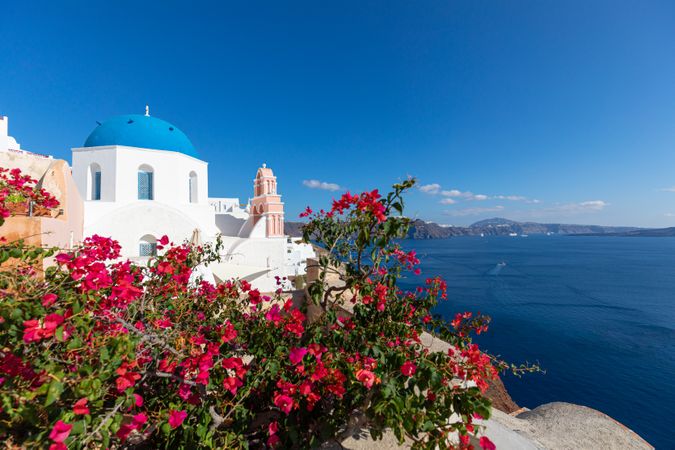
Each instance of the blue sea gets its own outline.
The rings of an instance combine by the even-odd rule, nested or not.
[[[458,311],[478,311],[493,317],[489,332],[477,339],[481,347],[511,362],[538,362],[547,373],[526,374],[521,378],[510,375],[503,378],[509,392],[518,405],[532,408],[551,401],[564,401],[587,406],[602,411],[635,431],[658,449],[675,448],[675,287],[675,238],[578,237],[568,236],[531,236],[524,237],[463,237],[440,240],[404,240],[404,247],[417,250],[422,261],[422,276],[405,279],[402,286],[422,283],[427,276],[442,275],[448,283],[448,301],[438,305],[437,312],[449,319]]]

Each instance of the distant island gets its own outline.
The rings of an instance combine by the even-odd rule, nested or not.
[[[466,227],[443,225],[418,219],[414,220],[409,230],[408,239],[444,239],[459,236],[490,236],[557,235],[566,235],[587,236],[664,237],[675,236],[675,227],[655,229],[630,227],[569,224],[525,222],[514,221],[502,218],[492,218],[476,222]],[[301,230],[302,222],[285,222],[285,232],[292,237],[298,237],[302,235]]]

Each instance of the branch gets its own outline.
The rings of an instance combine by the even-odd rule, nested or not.
[[[95,436],[105,424],[121,407],[124,403],[124,401],[120,401],[122,402],[117,403],[115,407],[107,414],[99,424],[96,429],[95,429],[89,434],[87,436],[82,442],[82,447]]]
[[[141,336],[141,341],[148,341],[152,343],[157,344],[169,351],[178,357],[183,358],[182,354],[174,348],[165,342],[159,337],[155,335],[148,334],[141,331],[133,325],[128,322],[120,317],[116,317],[114,320],[123,325],[128,329],[132,331]]]
[[[209,405],[209,415],[210,413],[212,420],[213,418],[213,422],[210,428],[210,431],[213,432],[219,428],[223,423],[226,420],[216,412],[215,408],[212,404],[210,407]]]
[[[367,421],[366,411],[370,405],[374,391],[372,389],[367,395],[362,408],[358,408],[353,411],[347,424],[344,430],[337,435],[334,439],[338,442],[341,442],[351,436],[365,425]]]

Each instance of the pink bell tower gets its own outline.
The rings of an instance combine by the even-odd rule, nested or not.
[[[284,237],[284,205],[281,201],[281,197],[277,193],[277,181],[271,169],[266,167],[266,164],[262,164],[262,167],[258,169],[256,177],[254,181],[254,197],[251,201],[251,213],[254,225],[262,218],[266,218],[266,237]]]

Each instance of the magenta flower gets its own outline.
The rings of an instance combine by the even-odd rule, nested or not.
[[[293,407],[293,399],[285,394],[276,394],[274,400],[275,405],[282,410],[285,414],[289,414]]]
[[[64,442],[69,435],[71,431],[73,425],[67,424],[60,420],[58,420],[51,431],[49,437],[53,441],[59,443]]]
[[[185,410],[179,410],[181,411],[173,410],[171,411],[170,412],[168,422],[170,426],[174,429],[180,426],[183,422],[187,416],[187,414]]]
[[[479,443],[480,447],[484,450],[495,450],[496,448],[495,444],[488,438],[484,436],[480,438]]]
[[[409,377],[415,374],[416,372],[417,367],[414,363],[410,361],[406,361],[401,367],[401,372],[404,376],[408,376]]]
[[[293,365],[297,365],[301,363],[304,357],[308,352],[307,348],[302,347],[304,348],[292,348],[289,354],[289,358],[291,362]]]

